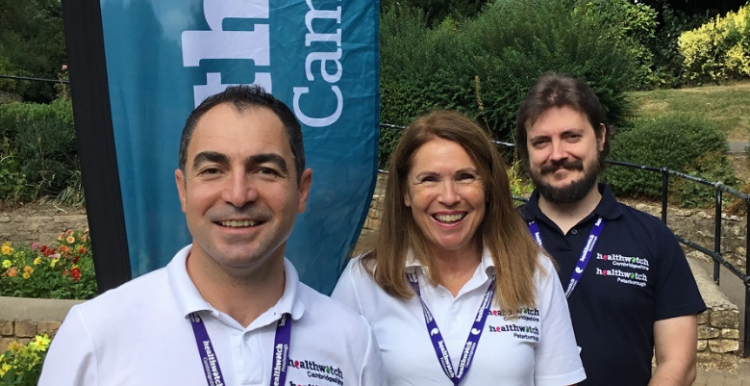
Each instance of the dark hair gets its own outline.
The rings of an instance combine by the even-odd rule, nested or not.
[[[538,118],[551,108],[556,107],[570,107],[585,115],[595,132],[596,136],[600,138],[605,118],[604,110],[598,98],[590,87],[580,79],[548,72],[542,75],[530,90],[518,111],[516,119],[516,132],[515,141],[520,160],[525,169],[529,171],[529,157],[527,145],[527,129],[533,125]],[[605,167],[605,159],[610,150],[610,140],[613,134],[612,128],[606,126],[606,139],[602,150],[599,154],[600,167]]]
[[[289,107],[259,86],[253,85],[228,86],[223,92],[211,96],[204,100],[198,107],[193,110],[187,119],[182,132],[179,151],[179,167],[184,173],[187,160],[187,150],[197,123],[204,114],[216,106],[226,103],[231,104],[240,112],[253,108],[266,108],[274,112],[284,125],[295,162],[296,174],[298,183],[305,166],[305,158],[302,133],[300,124]]]
[[[408,191],[407,178],[412,166],[414,153],[427,142],[438,138],[454,142],[462,147],[475,165],[483,185],[486,202],[486,212],[475,235],[479,246],[490,250],[495,266],[497,292],[496,299],[503,309],[516,310],[523,306],[535,305],[535,296],[532,277],[539,266],[539,249],[513,205],[509,182],[504,161],[488,134],[473,121],[461,113],[453,111],[435,111],[415,119],[403,133],[390,157],[381,226],[375,236],[367,241],[370,252],[365,255],[362,261],[374,280],[389,294],[398,298],[409,298],[415,294],[405,280],[407,255],[411,252],[415,258],[427,267],[428,276],[432,284],[440,283],[439,272],[436,268],[434,258],[428,253],[425,238],[411,211],[404,202],[404,196]]]

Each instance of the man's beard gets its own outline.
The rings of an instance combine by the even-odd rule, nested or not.
[[[555,162],[548,165],[542,166],[538,172],[534,171],[530,172],[531,178],[539,193],[544,199],[553,204],[571,204],[582,200],[590,192],[597,182],[597,178],[601,168],[598,157],[584,169],[583,161],[579,159],[561,162]],[[561,168],[574,171],[584,171],[583,177],[562,188],[558,188],[543,182],[542,176],[554,173]]]

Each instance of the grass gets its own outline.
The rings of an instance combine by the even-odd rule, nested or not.
[[[750,82],[741,82],[718,86],[707,86],[696,88],[631,92],[627,94],[636,107],[636,116],[654,117],[670,113],[684,113],[693,114],[713,120],[716,124],[717,129],[726,134],[728,141],[747,141],[750,124]]]

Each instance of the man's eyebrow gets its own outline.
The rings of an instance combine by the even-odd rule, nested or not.
[[[576,127],[572,127],[570,128],[565,130],[561,133],[566,135],[573,134],[579,134],[585,130],[582,128]]]
[[[193,160],[192,168],[197,168],[200,164],[208,162],[212,163],[216,163],[220,164],[225,165],[229,163],[229,159],[225,154],[217,152],[209,151],[205,151],[197,154]]]
[[[250,156],[245,159],[245,164],[249,166],[250,165],[258,165],[266,163],[271,163],[277,165],[281,170],[284,174],[288,174],[288,168],[286,160],[280,155],[275,153],[263,153]]]

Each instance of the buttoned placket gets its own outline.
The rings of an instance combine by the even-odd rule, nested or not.
[[[264,371],[270,371],[271,366],[270,361],[271,350],[265,350],[265,356],[263,348],[273,346],[273,333],[277,324],[273,323],[261,326],[252,324],[244,329],[238,322],[229,316],[213,309],[211,313],[220,323],[225,325],[229,333],[232,358],[219,358],[220,363],[232,364],[232,369],[222,367],[222,372],[232,371],[235,377],[241,385],[264,385],[263,379]],[[271,311],[275,317],[276,313]]]
[[[470,322],[466,327],[465,319],[473,320],[481,301],[477,300],[476,304],[465,304],[471,297],[473,291],[486,292],[486,285],[490,278],[487,274],[479,271],[486,268],[480,263],[473,275],[455,297],[443,285],[433,286],[423,284],[420,288],[422,298],[428,306],[445,338],[449,340],[459,339],[462,345],[466,338],[465,334],[469,334]],[[420,273],[420,283],[428,283],[428,279]],[[452,350],[450,356],[454,356]]]

